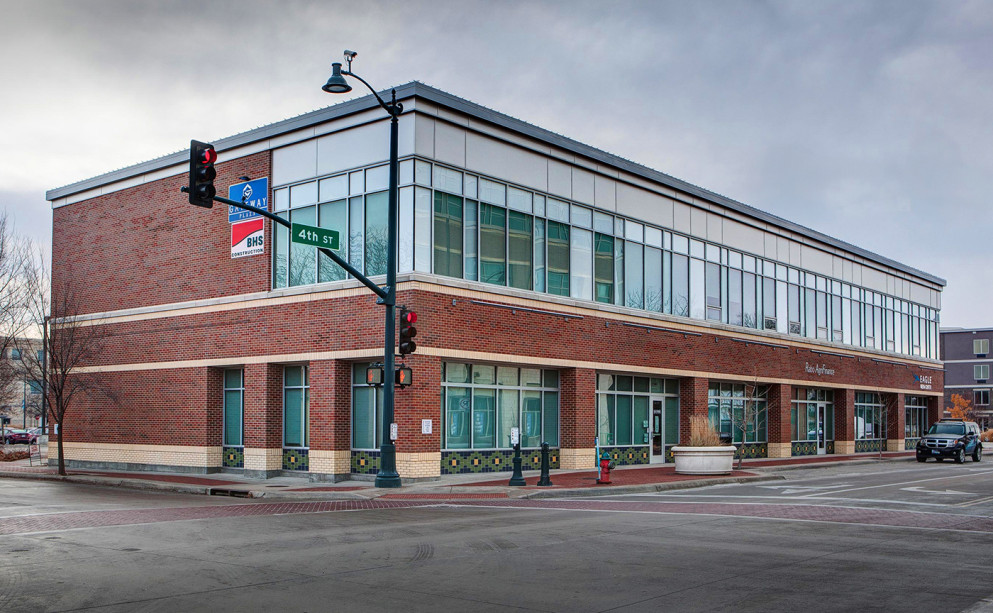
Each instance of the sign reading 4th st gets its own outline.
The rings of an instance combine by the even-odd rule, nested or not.
[[[339,232],[329,229],[296,223],[291,223],[291,242],[315,246],[335,250],[339,250]]]

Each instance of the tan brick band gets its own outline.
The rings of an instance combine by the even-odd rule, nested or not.
[[[572,470],[579,469],[592,469],[596,467],[596,452],[595,448],[579,449],[568,449],[564,448],[560,450],[560,468]]]
[[[792,456],[792,447],[791,443],[768,443],[768,458],[787,458]]]
[[[265,471],[282,470],[282,448],[246,448],[244,450],[244,470]]]
[[[105,463],[140,464],[168,466],[199,467],[220,467],[222,463],[222,447],[151,445],[100,443],[64,442],[65,460],[73,461]],[[57,445],[51,444],[49,458],[58,458]]]
[[[855,441],[835,441],[835,454],[844,455],[849,455],[855,453]]]
[[[441,473],[441,451],[437,452],[405,453],[400,452],[396,453],[396,459],[397,471],[401,478],[421,478],[438,477]]]
[[[312,473],[319,473],[337,475],[346,474],[350,473],[351,450],[315,450],[311,449],[308,454],[309,458],[309,471]]]
[[[886,444],[886,451],[905,451],[905,439],[901,438],[899,439],[887,439]]]

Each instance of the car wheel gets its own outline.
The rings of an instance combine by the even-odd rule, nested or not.
[[[939,456],[935,458],[937,462],[943,462],[944,460],[944,458]]]
[[[926,457],[923,457],[919,456],[916,458],[917,462],[923,463],[926,462]]]
[[[982,457],[982,449],[980,445],[977,445],[972,455],[972,460],[975,462],[980,462]]]
[[[965,453],[964,449],[960,449],[956,452],[955,459],[954,457],[955,462],[960,464],[965,462]]]

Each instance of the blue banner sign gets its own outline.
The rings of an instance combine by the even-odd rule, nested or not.
[[[228,192],[229,199],[243,202],[247,205],[260,209],[268,210],[268,178],[266,177],[231,185]],[[234,223],[262,216],[259,214],[229,205],[229,222]]]

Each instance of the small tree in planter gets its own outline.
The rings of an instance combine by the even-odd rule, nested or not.
[[[745,397],[743,406],[740,412],[731,409],[730,419],[732,426],[732,432],[736,430],[741,432],[742,443],[738,451],[738,469],[742,466],[744,447],[748,439],[748,435],[754,432],[757,419],[767,411],[767,402],[762,402],[763,398],[759,394],[760,388],[757,383],[745,384]]]
[[[707,415],[691,415],[690,420],[690,434],[688,444],[684,446],[677,446],[672,448],[675,464],[675,472],[681,474],[730,474],[733,469],[733,461],[736,448],[732,445],[721,445],[720,436],[710,421]]]

